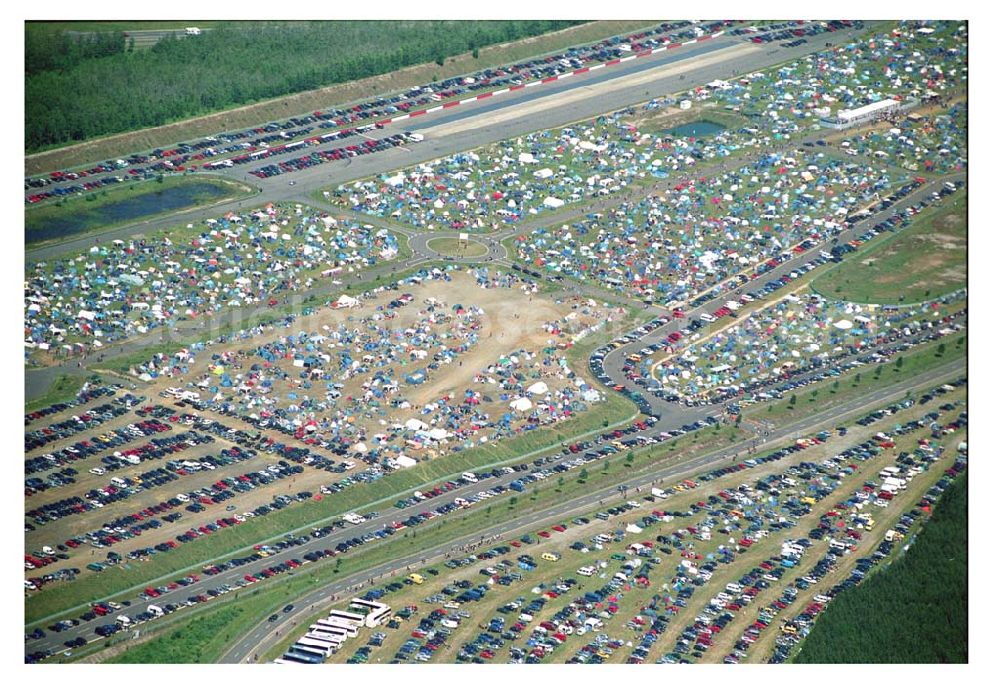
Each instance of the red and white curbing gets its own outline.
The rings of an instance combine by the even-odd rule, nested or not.
[[[416,117],[465,104],[478,101],[527,88],[533,87],[623,63],[639,58],[659,53],[664,51],[711,40],[725,35],[726,31],[720,31],[681,43],[672,43],[653,49],[647,49],[628,56],[581,68],[554,76],[547,77],[527,84],[516,85],[458,100],[447,102],[431,108],[422,109],[376,122],[377,125],[385,125]],[[345,129],[340,132],[346,134],[355,131],[351,129]]]
[[[378,126],[383,126],[446,109],[478,101],[527,88],[535,87],[585,73],[627,62],[639,58],[659,53],[663,51],[714,39],[725,35],[726,31],[720,31],[681,43],[672,43],[653,49],[646,49],[626,57],[614,59],[606,62],[580,68],[554,76],[548,77],[525,84],[509,86],[495,91],[484,93],[458,100],[448,102],[429,108],[422,109],[374,122]],[[340,130],[340,134],[352,134],[357,133],[356,127]],[[213,162],[213,164],[225,163],[225,159]]]

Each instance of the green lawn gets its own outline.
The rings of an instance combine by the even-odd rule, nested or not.
[[[25,403],[25,413],[31,412],[59,402],[64,402],[73,399],[87,379],[88,376],[67,374],[60,374],[53,382],[45,394],[40,397]]]
[[[432,250],[449,257],[456,257],[467,258],[483,256],[487,254],[488,250],[486,246],[476,241],[472,240],[464,242],[454,238],[436,238],[428,241],[428,247]]]
[[[927,300],[953,291],[967,285],[967,193],[954,194],[954,200],[939,208],[926,211],[910,225],[884,241],[876,242],[850,257],[812,282],[813,289],[827,298],[864,303],[911,303]]]
[[[147,642],[139,644],[104,662],[117,664],[182,663],[203,663],[215,661],[229,644],[246,630],[251,628],[273,612],[277,611],[289,599],[318,584],[313,572],[313,576],[303,576],[281,580],[275,585],[267,589],[255,589],[245,593],[238,599],[229,599],[226,603],[173,625],[161,634]]]

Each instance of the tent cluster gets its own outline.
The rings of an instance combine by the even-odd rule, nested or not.
[[[207,220],[199,227],[190,225],[147,237],[140,236],[94,246],[84,253],[36,264],[26,269],[25,292],[25,339],[36,346],[64,343],[98,346],[140,334],[162,325],[172,326],[177,320],[203,317],[228,306],[250,305],[273,300],[276,295],[306,289],[338,272],[394,259],[398,252],[395,236],[386,230],[339,220],[301,205],[269,205],[262,209]]]
[[[657,369],[657,375],[666,389],[684,397],[692,397],[717,389],[728,389],[781,378],[785,374],[839,355],[859,352],[879,345],[909,329],[914,333],[926,323],[938,323],[946,306],[966,298],[963,291],[910,308],[870,305],[828,300],[817,294],[802,296],[791,294],[775,304],[756,311],[736,324],[686,348]]]
[[[359,310],[339,313],[316,332],[292,331],[252,344],[224,343],[220,346],[187,348],[155,363],[189,387],[199,389],[214,411],[248,421],[261,428],[278,429],[303,441],[341,453],[354,453],[372,465],[392,468],[518,434],[568,417],[603,399],[603,395],[572,372],[554,338],[569,336],[593,322],[603,322],[608,317],[586,304],[561,320],[545,323],[554,344],[537,351],[519,348],[480,370],[468,365],[468,355],[481,346],[486,312],[473,302],[448,303],[430,296],[421,302],[404,294],[386,304],[361,306]],[[472,272],[486,289],[490,279],[481,269]],[[440,384],[449,375],[453,384]]]
[[[713,101],[724,107],[750,115],[759,115],[771,124],[774,136],[779,139],[837,116],[839,112],[892,98],[904,100],[926,101],[953,87],[967,83],[968,36],[966,22],[899,22],[893,30],[878,34],[864,42],[852,43],[801,57],[785,65],[726,83],[725,88],[699,87],[686,95],[693,101]],[[931,33],[919,33],[919,27],[934,29]]]
[[[661,108],[666,102],[655,98],[640,111],[632,107],[573,127],[535,133],[388,174],[380,178],[343,185],[326,193],[332,203],[428,229],[495,229],[534,214],[620,190],[647,176],[663,178],[702,161],[750,150],[767,150],[805,128],[818,128],[820,121],[840,111],[889,98],[925,100],[935,97],[939,91],[964,83],[967,77],[967,30],[963,22],[931,22],[932,33],[917,33],[918,24],[903,22],[893,31],[878,35],[868,42],[851,44],[803,57],[787,65],[732,81],[718,81],[691,89],[687,101],[710,101],[757,118],[762,126],[720,132],[703,140],[647,131],[633,121],[646,111]],[[925,144],[915,145],[913,152],[936,151],[943,165],[962,164],[965,154],[956,138],[935,143],[933,131]],[[935,128],[960,134],[963,126]]]
[[[327,192],[330,201],[357,211],[393,218],[426,229],[481,229],[489,231],[538,213],[561,208],[566,204],[622,191],[638,178],[666,176],[667,171],[683,171],[701,160],[728,155],[747,146],[759,146],[761,142],[738,133],[720,132],[708,144],[660,132],[652,134],[639,131],[629,120],[635,118],[636,111],[629,108],[581,125],[535,133],[399,171],[375,180],[359,181]]]
[[[553,227],[542,227],[514,239],[518,258],[544,269],[597,283],[640,299],[650,298],[660,303],[689,299],[739,272],[748,271],[788,250],[808,238],[829,237],[842,230],[849,211],[871,202],[881,192],[900,183],[904,176],[858,161],[845,162],[815,151],[791,159],[775,153],[764,155],[738,170],[679,183],[664,193],[634,201],[626,200],[602,213],[590,213],[580,222]]]
[[[942,113],[925,116],[915,113],[908,116],[895,126],[852,136],[841,145],[849,155],[869,155],[914,172],[926,173],[959,171],[967,168],[967,145],[968,113],[967,104],[963,102],[952,106]]]

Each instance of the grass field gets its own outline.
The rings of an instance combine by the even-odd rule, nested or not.
[[[122,664],[160,663],[169,664],[212,662],[241,631],[252,627],[280,607],[302,589],[317,585],[317,581],[314,576],[287,579],[268,589],[256,589],[246,593],[243,597],[185,620],[182,624],[173,625],[148,642],[141,643],[104,662]]]
[[[470,258],[482,256],[487,254],[488,250],[486,246],[478,242],[470,239],[466,243],[454,238],[436,238],[428,241],[428,247],[440,254],[450,257]]]
[[[906,228],[886,241],[872,244],[814,280],[812,289],[828,298],[864,303],[913,303],[951,292],[967,284],[967,193],[961,192],[940,208],[927,211]]]
[[[86,381],[88,377],[83,375],[60,374],[53,382],[45,394],[25,404],[25,412],[31,412],[59,402],[66,402],[75,396]]]
[[[794,659],[797,664],[832,663],[968,663],[968,476],[963,474],[946,492],[936,507],[932,518],[911,541],[912,546],[905,554],[857,587],[839,595],[819,619]]]
[[[186,210],[226,199],[234,199],[250,195],[253,190],[247,185],[223,179],[198,175],[165,177],[158,181],[134,182],[25,209],[25,246],[32,247],[64,240],[71,236],[98,231],[104,231],[164,214]]]
[[[515,62],[652,26],[654,22],[647,20],[612,20],[590,22],[559,31],[479,49],[477,58],[470,52],[446,58],[443,67],[431,61],[389,73],[333,86],[296,93],[199,117],[185,119],[174,123],[100,138],[31,155],[25,158],[25,175],[31,175],[71,167],[123,154],[172,145],[195,137],[212,135],[222,131],[259,125],[263,122],[286,119],[319,109],[369,98],[375,94],[389,94],[431,81],[466,74],[487,67]],[[198,27],[208,27],[211,23],[197,22]],[[76,30],[93,30],[88,26]]]

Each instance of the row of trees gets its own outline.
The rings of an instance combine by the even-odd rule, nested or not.
[[[967,474],[963,474],[945,493],[936,508],[933,516],[920,533],[914,544],[904,556],[856,588],[842,592],[820,617],[794,661],[798,663],[968,663],[968,557]]]
[[[107,34],[79,40],[62,33],[26,31],[26,149],[30,152],[57,145],[165,123],[296,92],[386,73],[414,64],[437,61],[478,48],[561,29],[578,22],[534,21],[355,21],[282,23],[250,22],[225,25],[195,38],[166,39],[147,50],[132,50],[122,34]]]

